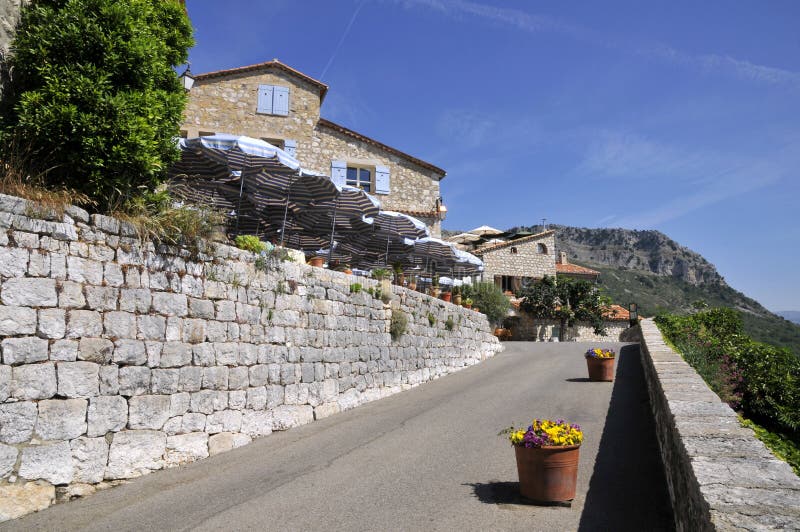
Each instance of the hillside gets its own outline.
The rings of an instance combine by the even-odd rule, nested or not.
[[[800,311],[778,311],[777,314],[787,320],[792,322],[796,324],[800,324]]]
[[[800,357],[800,325],[795,324],[769,311],[756,301],[730,287],[712,264],[699,254],[679,244],[661,232],[620,229],[593,229],[554,225],[549,225],[548,229],[556,229],[556,251],[567,251],[570,262],[601,271],[600,284],[615,303],[626,305],[633,301],[639,305],[641,316],[652,316],[661,311],[682,313],[692,311],[694,302],[701,301],[711,307],[722,306],[734,308],[741,312],[746,332],[756,340],[791,348]],[[508,232],[521,231],[540,232],[541,226],[514,227]]]

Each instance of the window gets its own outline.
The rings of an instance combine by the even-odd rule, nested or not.
[[[361,188],[366,192],[372,192],[372,169],[359,166],[347,166],[346,180],[346,184],[352,186]]]
[[[262,137],[261,140],[263,140],[268,143],[280,149],[284,149],[285,143],[284,145],[284,140],[279,139],[269,138]]]
[[[211,136],[215,135],[215,132],[201,131],[199,131],[198,136],[201,137],[207,136]]]
[[[510,249],[510,253],[513,254],[518,254],[518,250],[517,247],[513,247],[513,245]]]
[[[538,243],[537,246],[537,253],[542,254],[547,254],[548,252],[547,248],[544,244],[540,243]]]
[[[280,86],[268,85],[259,85],[257,100],[257,113],[287,116],[289,111],[289,88]]]

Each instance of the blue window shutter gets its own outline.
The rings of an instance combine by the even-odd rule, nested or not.
[[[286,116],[289,112],[289,88],[287,87],[275,86],[273,96],[273,114]]]
[[[379,194],[390,194],[390,172],[388,167],[382,166],[376,166],[375,175],[375,192]]]
[[[297,140],[287,139],[284,142],[284,151],[293,157],[297,159]]]
[[[345,161],[339,161],[335,160],[331,162],[331,178],[332,182],[338,186],[343,186],[346,184],[346,180],[347,166]]]
[[[273,91],[274,87],[270,85],[259,85],[258,92],[258,97],[257,112],[264,114],[273,114]]]

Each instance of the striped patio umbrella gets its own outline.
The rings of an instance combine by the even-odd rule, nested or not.
[[[426,257],[438,263],[449,266],[455,263],[458,259],[457,250],[453,244],[434,237],[426,237],[414,241],[414,253],[419,256]]]
[[[381,210],[374,218],[373,225],[376,232],[405,238],[414,239],[429,237],[430,233],[425,223],[414,217],[404,214],[392,211]]]

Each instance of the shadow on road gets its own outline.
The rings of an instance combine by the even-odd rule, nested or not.
[[[570,378],[564,380],[567,382],[592,382],[589,378],[585,377],[580,377],[582,378]]]
[[[473,488],[474,496],[484,503],[503,505],[505,504],[537,506],[564,506],[568,507],[572,504],[568,502],[562,502],[546,503],[530,501],[519,494],[519,482],[509,482],[491,481],[486,483],[473,483],[463,484]]]
[[[649,403],[638,345],[629,345],[622,348],[617,359],[617,372],[596,460],[579,526],[580,531],[609,530],[674,530],[674,522]]]

